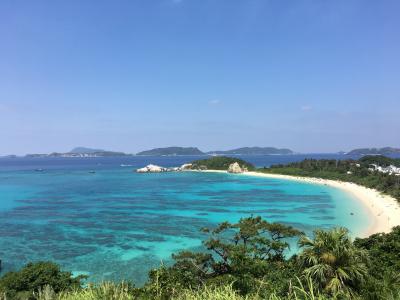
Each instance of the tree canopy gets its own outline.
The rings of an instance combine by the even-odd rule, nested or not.
[[[220,156],[214,156],[216,157],[212,157],[205,159],[197,160],[192,162],[192,168],[195,169],[217,170],[228,170],[229,166],[233,163],[237,162],[242,168],[244,167],[248,169],[249,170],[253,170],[255,169],[253,165],[241,159],[232,157]]]

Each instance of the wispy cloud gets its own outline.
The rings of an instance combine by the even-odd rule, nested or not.
[[[307,105],[303,105],[302,107],[301,105],[301,110],[304,111],[311,111],[313,109],[312,106]]]
[[[217,105],[221,103],[221,100],[217,99],[212,99],[214,100],[210,100],[208,103],[211,105]]]
[[[4,104],[0,103],[0,112],[5,113],[11,112],[13,109],[12,105]]]

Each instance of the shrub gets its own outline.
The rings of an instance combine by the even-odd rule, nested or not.
[[[46,286],[50,286],[56,293],[68,289],[81,287],[81,280],[86,276],[79,276],[74,278],[70,272],[61,271],[60,267],[56,264],[51,262],[38,262],[36,263],[29,263],[19,271],[15,272],[10,272],[4,275],[0,280],[0,291],[5,292],[8,297],[18,297],[18,295],[27,294],[31,294],[38,291]]]

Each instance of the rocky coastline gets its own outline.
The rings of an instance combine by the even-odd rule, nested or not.
[[[179,167],[169,167],[169,168],[156,165],[152,164],[150,164],[144,167],[140,168],[139,168],[135,171],[138,173],[156,173],[169,172],[194,171],[205,171],[209,169],[205,166],[199,166],[188,163],[189,164],[184,164]],[[240,166],[239,162],[235,162],[230,164],[226,171],[229,173],[232,173],[237,174],[246,172],[249,170],[244,166]]]

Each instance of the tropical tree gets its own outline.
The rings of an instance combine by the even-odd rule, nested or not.
[[[312,279],[317,289],[322,290],[330,296],[335,297],[342,295],[353,296],[358,294],[360,285],[366,278],[368,271],[367,272],[368,255],[367,251],[357,248],[353,243],[346,228],[335,228],[329,231],[319,230],[314,230],[314,239],[304,236],[299,239],[299,245],[304,250],[299,254],[298,259],[300,265],[303,269],[303,275]]]
[[[213,286],[222,286],[232,284],[233,288],[243,294],[247,294],[256,290],[260,289],[260,282],[267,282],[266,286],[272,291],[283,290],[289,283],[288,277],[294,273],[295,265],[284,260],[284,253],[289,247],[288,239],[300,236],[301,232],[290,226],[268,222],[260,217],[241,218],[238,223],[223,222],[213,229],[202,229],[205,233],[209,234],[209,238],[203,243],[207,251],[201,252],[183,251],[172,256],[176,263],[171,267],[154,270],[150,273],[150,280],[146,287],[150,289],[154,286],[161,285],[167,294],[173,294],[176,287],[185,288],[196,290],[206,285]],[[263,290],[267,289],[263,284]]]

